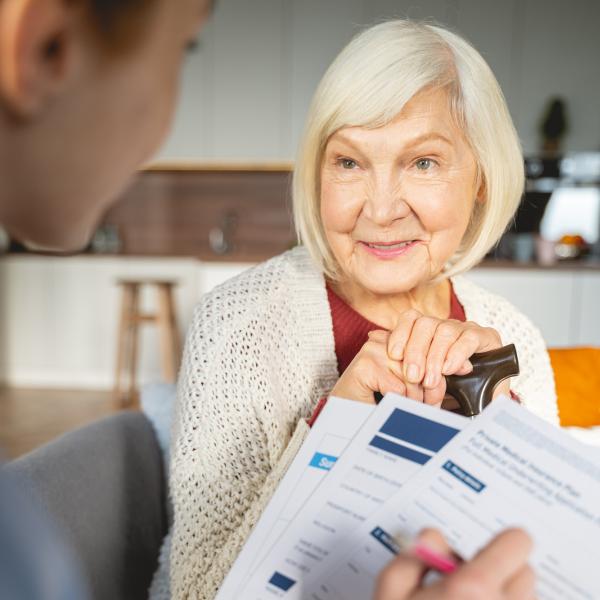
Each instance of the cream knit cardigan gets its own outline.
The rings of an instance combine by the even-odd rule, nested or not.
[[[319,400],[332,389],[338,378],[331,316],[323,277],[303,247],[295,248],[230,280],[201,299],[188,335],[180,377],[174,429],[170,487],[175,514],[170,547],[171,597],[175,600],[213,598],[221,583],[309,429],[305,421]],[[531,322],[508,302],[461,277],[451,280],[469,321],[497,329],[504,343],[516,344],[522,372],[510,385],[530,410],[553,424],[558,422],[553,375],[543,339]],[[152,598],[166,597],[167,584],[160,577],[155,581]],[[163,572],[169,568],[169,544],[167,540],[161,560]]]

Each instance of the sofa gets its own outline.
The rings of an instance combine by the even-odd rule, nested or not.
[[[168,529],[167,492],[163,453],[154,428],[149,419],[141,412],[124,412],[103,419],[64,435],[51,443],[7,464],[4,468],[18,479],[28,492],[39,498],[62,531],[78,558],[88,582],[93,600],[146,600],[153,574],[157,567],[160,545]]]

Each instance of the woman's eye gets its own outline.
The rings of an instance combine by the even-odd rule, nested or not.
[[[338,164],[343,167],[342,168],[350,170],[350,169],[354,169],[357,165],[357,164],[354,160],[346,158],[340,158],[342,159],[338,159]]]
[[[432,167],[434,163],[431,159],[427,158],[422,158],[417,160],[416,165],[417,169],[420,170],[424,171],[428,170]]]

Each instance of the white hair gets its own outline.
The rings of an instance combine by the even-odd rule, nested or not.
[[[412,97],[425,88],[443,88],[448,90],[452,116],[463,131],[475,157],[478,176],[484,188],[483,202],[475,202],[469,225],[458,249],[445,267],[444,276],[450,276],[467,270],[479,262],[498,241],[517,210],[524,187],[524,168],[520,144],[500,87],[490,68],[480,54],[460,36],[442,27],[406,20],[393,20],[376,25],[357,35],[340,53],[324,75],[313,98],[295,167],[293,185],[294,218],[299,241],[304,244],[328,277],[335,278],[339,275],[337,265],[326,239],[320,216],[320,171],[327,142],[333,133],[345,126],[380,127],[392,121]]]

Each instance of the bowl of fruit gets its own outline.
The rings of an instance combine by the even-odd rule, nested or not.
[[[579,258],[589,253],[589,245],[582,236],[577,234],[575,235],[563,235],[558,241],[555,246],[555,251],[556,255],[559,260],[570,260]]]

